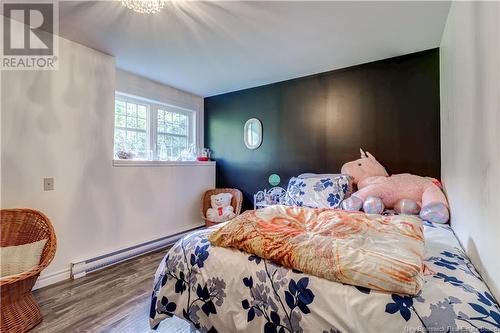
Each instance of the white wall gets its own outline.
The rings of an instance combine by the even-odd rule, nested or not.
[[[441,44],[441,130],[442,152],[442,176],[451,208],[451,220],[452,226],[465,249],[498,300],[500,300],[500,51],[500,2],[453,2],[450,11]]]
[[[215,186],[215,166],[116,167],[112,166],[115,78],[115,58],[66,40],[60,39],[59,71],[20,71],[2,72],[1,129],[1,185],[2,207],[31,207],[43,211],[52,219],[58,238],[58,250],[54,261],[42,274],[48,282],[68,275],[69,263],[75,259],[82,259],[169,235],[201,225],[198,210],[202,191]],[[167,96],[197,108],[202,113],[203,99],[155,84],[158,99]],[[43,177],[55,177],[55,191],[43,192]],[[132,75],[122,73],[118,76],[123,82]],[[151,83],[145,80],[143,86],[147,91]],[[134,76],[133,81],[140,86],[140,78]]]

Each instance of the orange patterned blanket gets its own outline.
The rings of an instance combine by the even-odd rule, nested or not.
[[[276,262],[286,267],[293,268],[309,274],[330,280],[384,291],[414,295],[420,291],[423,283],[423,265],[424,245],[422,221],[418,217],[405,215],[393,216],[370,215],[359,212],[350,212],[339,210],[281,206],[272,206],[261,210],[247,211],[227,223],[209,235],[210,242],[216,246],[236,248]]]

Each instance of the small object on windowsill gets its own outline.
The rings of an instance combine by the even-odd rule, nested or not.
[[[186,149],[182,150],[178,158],[177,157],[177,161],[196,161],[196,147],[195,149],[194,145],[191,145]]]
[[[135,156],[135,154],[131,152],[123,151],[118,151],[116,154],[117,157],[122,160],[129,160],[134,158]]]
[[[207,148],[201,148],[203,149],[199,150],[199,154],[197,158],[197,161],[204,162],[210,161],[210,150]]]
[[[259,209],[275,205],[283,204],[286,192],[286,190],[280,187],[273,187],[267,191],[267,189],[257,192],[254,196],[254,210]]]

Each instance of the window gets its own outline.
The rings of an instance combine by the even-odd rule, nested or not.
[[[115,124],[114,147],[115,158],[131,158],[141,160],[156,160],[177,161],[182,153],[194,148],[195,136],[195,112],[177,107],[123,94],[117,92],[115,100]]]
[[[157,153],[160,160],[172,160],[179,156],[182,151],[188,148],[189,144],[189,121],[187,115],[161,109],[157,109]]]
[[[115,104],[115,153],[119,151],[129,152],[134,154],[136,158],[143,159],[147,159],[148,155],[148,122],[149,106],[145,104],[116,99]]]

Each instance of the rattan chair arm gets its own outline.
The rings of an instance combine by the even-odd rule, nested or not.
[[[50,264],[54,257],[56,252],[57,246],[57,238],[54,231],[53,227],[48,218],[41,212],[29,209],[25,209],[28,211],[32,211],[44,217],[48,221],[47,225],[50,231],[46,246],[49,246],[49,252],[44,256],[42,261],[38,265],[27,271],[14,275],[8,276],[4,278],[0,278],[0,286],[8,285],[37,275]]]
[[[51,230],[50,235],[48,242],[50,244],[49,251],[42,261],[39,265],[40,269],[41,270],[45,269],[52,261],[54,259],[57,247],[57,238],[55,233],[51,224],[49,226]]]

